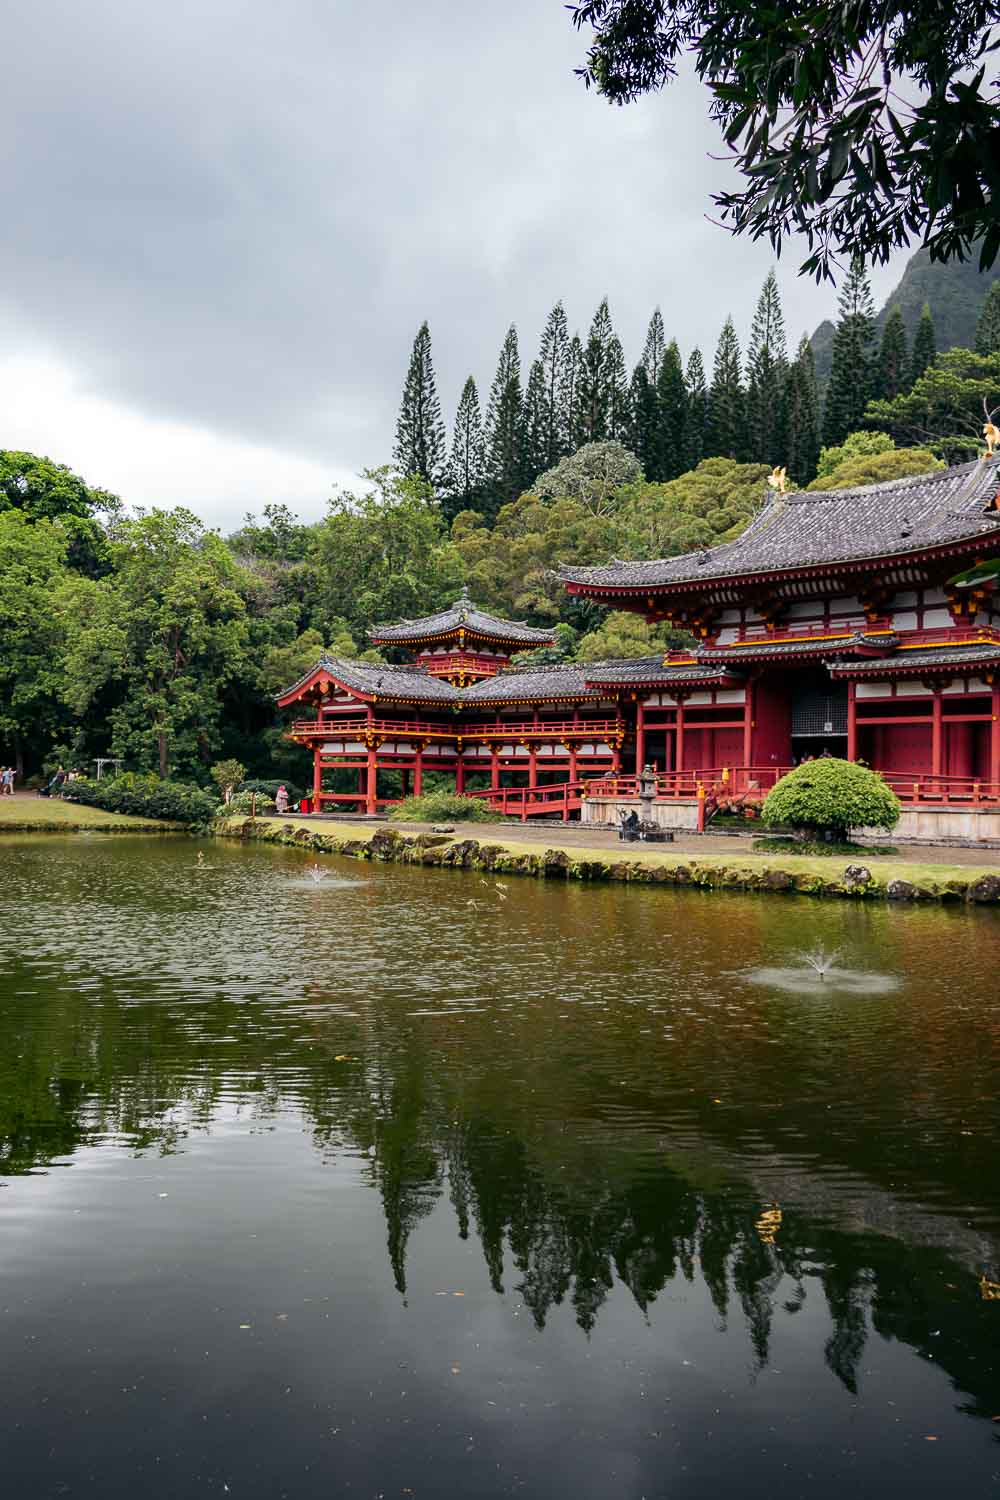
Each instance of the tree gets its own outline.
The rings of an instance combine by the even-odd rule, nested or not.
[[[831,372],[824,409],[823,435],[826,445],[835,445],[861,424],[872,385],[872,347],[875,335],[875,309],[863,261],[855,256],[837,302],[839,314],[833,341]]]
[[[685,472],[686,466],[688,395],[680,353],[676,341],[671,340],[664,353],[657,386],[658,429],[655,456],[655,465],[646,477],[656,480],[670,480]]]
[[[689,358],[685,373],[686,399],[685,441],[684,446],[685,469],[694,469],[705,455],[708,408],[708,393],[702,357],[699,348],[694,348]]]
[[[713,95],[712,110],[744,181],[741,188],[712,195],[723,219],[735,233],[769,239],[776,252],[794,234],[804,234],[810,251],[801,268],[821,278],[838,257],[857,255],[885,264],[891,252],[919,233],[935,260],[966,259],[980,241],[980,266],[991,266],[1000,248],[1000,207],[995,189],[995,152],[1000,123],[1000,97],[984,81],[996,12],[990,5],[946,9],[932,0],[885,6],[775,8],[762,24],[760,9],[742,0],[707,5],[696,0],[583,0],[571,7],[575,25],[595,33],[581,75],[611,102],[623,105],[675,78],[682,55],[693,54],[695,69]]]
[[[478,392],[474,378],[470,375],[464,384],[456,413],[448,472],[448,496],[442,509],[449,519],[461,509],[476,508],[482,501],[486,470],[485,444]]]
[[[1000,279],[992,283],[985,297],[977,324],[975,340],[975,351],[980,354],[987,355],[1000,352]]]
[[[745,394],[742,381],[742,356],[731,317],[726,317],[715,353],[712,382],[709,395],[707,446],[710,455],[735,459],[742,456],[746,446],[745,421]]]
[[[567,452],[575,451],[585,440],[581,406],[581,390],[583,363],[583,350],[579,335],[574,333],[568,346],[559,396],[559,424],[560,440],[565,446]]]
[[[163,778],[173,769],[189,775],[204,772],[220,742],[223,692],[244,666],[247,639],[246,606],[240,590],[245,580],[226,544],[188,511],[178,508],[117,522],[111,533],[112,573],[97,582],[80,579],[58,599],[68,636],[62,699],[79,715],[111,687],[116,697],[108,716],[113,752],[143,769],[156,769]]]
[[[611,434],[611,415],[613,403],[613,381],[619,370],[613,355],[613,344],[617,343],[612,324],[607,300],[605,297],[594,315],[586,345],[583,352],[579,383],[579,406],[581,430],[584,442],[605,441]]]
[[[819,415],[813,351],[809,338],[804,335],[799,345],[796,358],[788,369],[783,396],[783,427],[785,436],[784,463],[788,471],[799,485],[806,484],[815,473],[819,452]]]
[[[655,388],[659,377],[660,370],[666,347],[666,341],[663,320],[660,308],[656,307],[650,319],[645,340],[641,361],[650,385]]]
[[[846,838],[853,829],[874,828],[890,831],[898,822],[901,810],[899,800],[878,773],[858,764],[833,757],[824,757],[800,765],[780,779],[768,794],[762,809],[762,821],[769,826],[791,827],[801,832],[834,833]]]
[[[520,359],[516,329],[512,324],[505,337],[491,389],[485,427],[487,463],[487,486],[490,496],[490,514],[495,514],[498,508],[523,490],[522,391],[520,377]]]
[[[544,468],[546,461],[548,424],[546,406],[545,376],[541,362],[536,360],[531,367],[522,412],[521,461],[522,487],[527,488]]]
[[[246,778],[246,768],[233,757],[216,763],[212,766],[210,774],[218,789],[224,803],[229,804],[234,791]]]
[[[893,400],[907,388],[909,372],[906,329],[901,310],[895,305],[890,311],[884,324],[880,348],[878,353],[872,392],[873,399]]]
[[[929,305],[925,302],[914,338],[907,388],[911,389],[934,361],[936,354],[936,342],[934,326]]]
[[[806,486],[809,491],[824,491],[863,487],[915,476],[944,468],[944,463],[925,448],[896,448],[892,446],[887,450],[868,454],[859,452],[846,456],[833,469]],[[839,450],[822,450],[828,454]]]
[[[403,475],[413,474],[436,488],[443,482],[446,456],[446,440],[434,375],[429,328],[425,320],[416,335],[403,391],[401,407],[397,423],[393,461]]]
[[[1000,353],[984,356],[962,349],[952,349],[938,356],[919,378],[911,390],[892,401],[870,402],[865,414],[866,423],[888,432],[895,442],[904,446],[925,446],[953,461],[973,457],[981,450],[984,402],[991,411],[1000,403]]]
[[[620,556],[645,558],[675,555],[737,535],[760,510],[768,493],[766,481],[769,465],[742,464],[726,458],[714,457],[703,460],[696,469],[664,484],[637,483],[624,489],[618,516]]]
[[[544,392],[544,452],[542,456],[542,466],[547,469],[561,456],[570,450],[570,439],[562,403],[568,372],[570,345],[566,315],[562,302],[558,301],[550,313],[543,331],[539,351],[539,362],[542,369]]]
[[[608,421],[607,436],[613,440],[626,440],[629,434],[631,419],[627,371],[623,349],[618,338],[614,336],[609,343],[608,354]]]
[[[764,282],[752,325],[746,366],[746,433],[744,449],[753,461],[775,465],[784,463],[781,423],[781,400],[787,366],[784,324],[776,276],[773,267]]]
[[[820,481],[831,474],[842,464],[849,460],[874,456],[895,449],[895,443],[888,433],[868,430],[859,430],[848,435],[842,444],[832,447],[822,447],[817,464],[816,488],[822,488]]]
[[[4,765],[13,759],[19,777],[23,775],[25,750],[30,748],[40,759],[61,724],[60,694],[64,678],[64,630],[56,602],[68,576],[66,562],[69,539],[64,523],[44,517],[34,521],[21,509],[0,509],[0,742],[11,748],[3,754]]]
[[[362,640],[371,624],[416,617],[442,607],[454,598],[463,581],[460,558],[447,539],[440,512],[429,486],[414,476],[404,478],[387,467],[364,474],[373,487],[367,494],[337,493],[329,502],[327,517],[315,529],[313,560],[319,581],[310,624],[328,639],[345,620],[353,639]]]
[[[609,612],[597,628],[584,635],[579,641],[576,656],[579,661],[586,662],[660,655],[669,648],[676,633],[662,625],[652,626],[640,615],[630,612]]]
[[[648,476],[656,472],[659,434],[658,425],[658,406],[655,386],[651,383],[644,363],[639,363],[633,373],[629,393],[630,420],[628,445],[638,458],[644,473]]]
[[[574,454],[564,458],[552,469],[539,477],[533,486],[533,493],[542,499],[573,498],[598,517],[610,514],[617,510],[619,490],[639,479],[642,472],[638,459],[617,440],[602,442],[585,445]]]

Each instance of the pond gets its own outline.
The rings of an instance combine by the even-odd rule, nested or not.
[[[536,1497],[540,1500],[725,1496],[1000,1493],[1000,919],[997,914],[617,886],[589,887],[333,860],[238,842],[97,836],[4,839],[0,849],[0,1469],[11,1497],[261,1497]]]

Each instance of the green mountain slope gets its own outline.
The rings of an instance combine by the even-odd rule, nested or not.
[[[908,339],[911,344],[924,302],[929,303],[934,321],[938,350],[955,346],[972,347],[976,325],[983,299],[993,281],[1000,278],[1000,271],[995,267],[984,273],[978,272],[977,261],[943,264],[931,262],[927,249],[920,249],[909,260],[898,285],[890,294],[877,316],[879,333],[892,307],[899,306],[906,326]],[[834,326],[830,320],[823,320],[811,338],[816,363],[817,379],[825,384],[830,372]]]

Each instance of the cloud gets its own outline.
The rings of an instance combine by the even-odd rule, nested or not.
[[[529,359],[547,310],[559,296],[582,331],[605,293],[630,358],[636,358],[648,316],[656,303],[685,352],[699,342],[708,358],[727,311],[744,327],[771,259],[767,246],[735,242],[704,217],[726,168],[708,157],[720,147],[701,86],[691,77],[628,109],[614,109],[585,91],[573,73],[585,46],[559,0],[352,3],[348,0],[220,0],[164,6],[151,0],[34,0],[5,16],[5,49],[21,63],[7,70],[0,98],[0,173],[7,207],[0,247],[0,327],[8,357],[47,358],[81,375],[89,392],[121,411],[125,429],[141,414],[215,434],[220,443],[262,445],[334,475],[387,460],[410,343],[422,318],[430,322],[442,396],[449,416],[468,372],[488,387],[506,326],[516,321]],[[782,274],[789,330],[812,328],[833,300],[795,278],[793,254]],[[112,427],[88,479],[108,486],[116,458]],[[216,517],[227,512],[228,491],[205,492]],[[63,440],[50,415],[50,451],[60,455]],[[169,476],[177,459],[163,450],[160,471]]]

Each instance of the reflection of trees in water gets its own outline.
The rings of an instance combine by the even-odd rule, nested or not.
[[[465,1076],[413,1034],[403,1038],[368,1020],[348,1062],[305,1013],[276,1032],[265,1008],[218,1006],[179,1011],[64,1006],[24,1023],[0,1062],[0,1176],[41,1169],[92,1142],[113,1138],[136,1150],[175,1151],[190,1130],[210,1129],[222,1106],[264,1121],[293,1106],[309,1120],[318,1151],[361,1157],[383,1204],[391,1278],[405,1295],[407,1246],[420,1221],[449,1197],[460,1237],[478,1236],[492,1287],[501,1294],[511,1265],[516,1289],[541,1330],[554,1309],[568,1303],[583,1331],[591,1330],[617,1280],[646,1314],[672,1285],[703,1279],[722,1328],[740,1309],[758,1368],[768,1363],[775,1316],[791,1316],[821,1292],[833,1327],[823,1353],[830,1370],[854,1392],[869,1331],[900,1341],[941,1366],[970,1397],[967,1410],[991,1417],[1000,1407],[994,1329],[998,1304],[983,1304],[972,1271],[931,1243],[839,1231],[828,1220],[786,1204],[774,1232],[761,1228],[762,1201],[745,1179],[706,1189],[698,1168],[679,1170],[647,1137],[600,1129],[596,1103],[581,1143],[567,1107],[564,1130],[552,1127],[553,1111],[537,1120],[517,1093],[498,1101],[487,1072]]]

